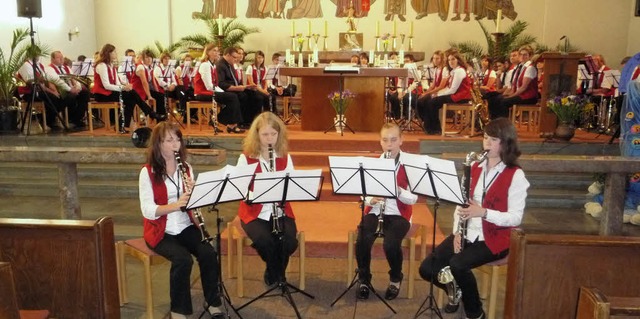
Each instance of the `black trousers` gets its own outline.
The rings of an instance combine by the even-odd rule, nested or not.
[[[242,111],[241,113],[240,102],[238,98],[238,95],[232,92],[215,92],[215,101],[220,104],[223,104],[220,107],[220,112],[218,116],[219,122],[225,125],[230,125],[239,124],[243,122]],[[201,101],[205,101],[212,102],[212,96],[204,95],[196,95],[195,100]],[[194,110],[192,110],[191,114],[194,114]]]
[[[57,113],[64,111],[65,105],[64,100],[51,94],[44,92],[40,88],[33,100],[38,102],[42,101],[44,103],[46,110],[46,120],[49,127],[53,127],[56,122]],[[33,96],[32,93],[27,93],[22,96],[22,99],[27,102],[31,102]],[[56,110],[55,114],[52,110]]]
[[[124,127],[128,127],[131,121],[132,116],[135,105],[138,105],[143,112],[148,115],[155,115],[155,113],[152,109],[135,91],[131,90],[132,91],[123,91],[122,95],[124,107],[124,123],[120,124]],[[119,102],[119,96],[120,92],[112,91],[112,93],[108,96],[96,93],[94,97],[97,102]]]
[[[248,236],[253,241],[252,246],[258,253],[261,258],[266,264],[266,272],[270,282],[282,281],[285,277],[285,271],[289,261],[290,256],[294,253],[298,246],[298,240],[296,239],[297,229],[294,218],[284,217],[278,218],[282,229],[282,244],[279,239],[279,236],[272,233],[273,227],[273,220],[267,221],[257,218],[247,224],[241,222],[242,227]]]
[[[417,107],[418,98],[416,94],[412,93],[403,95],[402,104],[403,102],[402,115],[401,113],[400,100],[397,93],[389,95],[388,100],[391,106],[391,112],[394,119],[399,119],[402,117],[408,119],[409,104],[413,109],[415,111]],[[411,103],[409,103],[409,96],[411,96]]]
[[[69,121],[77,126],[84,126],[84,117],[87,111],[88,104],[90,97],[89,91],[85,90],[81,90],[78,94],[73,95],[71,94],[67,94],[63,101],[67,108],[69,113]]]
[[[454,235],[450,235],[439,245],[435,249],[421,264],[419,270],[420,275],[424,280],[431,281],[439,288],[446,290],[446,286],[438,282],[437,277],[440,270],[447,266],[450,266],[451,272],[462,292],[462,300],[464,305],[464,309],[467,317],[475,318],[480,316],[482,312],[482,303],[480,300],[476,279],[471,270],[472,269],[493,261],[503,258],[508,254],[508,250],[506,250],[494,255],[489,249],[484,241],[477,241],[473,243],[467,243],[463,251],[457,254],[454,253],[453,245]]]
[[[495,97],[488,100],[488,105],[491,119],[501,117],[509,118],[509,109],[514,105],[528,105],[537,104],[538,98],[527,99],[523,99],[518,96],[508,97],[510,98],[505,98],[501,95]]]
[[[297,86],[293,84],[289,84],[286,88],[283,89],[283,93],[282,95],[278,94],[277,90],[274,88],[269,88],[266,90],[270,93],[271,105],[264,109],[263,108],[263,112],[268,110],[273,112],[276,113],[276,98],[279,96],[295,96],[295,95],[297,91]],[[272,107],[273,109],[269,108]]]
[[[400,282],[403,278],[402,268],[403,254],[401,244],[404,237],[410,228],[410,222],[403,217],[398,215],[385,215],[383,219],[383,231],[385,236],[383,238],[383,249],[390,268],[389,273],[390,282]],[[375,233],[378,222],[378,216],[370,213],[363,217],[358,233],[356,244],[356,257],[358,268],[359,279],[366,282],[370,281],[372,276],[370,271],[371,255],[371,250],[376,238]]]
[[[451,95],[444,95],[431,98],[427,101],[423,119],[425,132],[430,133],[436,133],[440,132],[441,128],[441,123],[439,115],[439,111],[445,103],[465,103],[469,101],[468,99],[455,102],[452,100]]]
[[[171,262],[170,277],[170,289],[171,311],[181,314],[188,315],[193,313],[190,289],[190,276],[193,264],[192,255],[195,256],[200,268],[201,279],[205,300],[209,305],[217,307],[221,305],[220,295],[218,289],[218,282],[219,276],[217,262],[217,254],[213,246],[208,243],[201,242],[202,237],[200,232],[193,224],[176,236],[165,234],[163,238],[153,250]]]
[[[156,107],[156,113],[161,114],[167,114],[165,102],[164,97],[165,97],[163,93],[157,92],[159,91],[150,90],[151,96],[155,99]]]
[[[255,117],[262,112],[263,108],[268,109],[269,107],[269,101],[267,96],[256,90],[246,90],[242,92],[233,92],[238,94],[238,98],[240,103],[243,122],[242,123],[246,125],[250,125]]]

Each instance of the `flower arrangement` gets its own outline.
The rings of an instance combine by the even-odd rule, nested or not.
[[[333,92],[327,96],[337,115],[344,115],[346,111],[356,95],[348,90],[341,91],[343,92],[337,91]]]
[[[568,95],[564,94],[555,97],[547,101],[547,105],[557,117],[559,122],[572,125],[578,121],[581,120],[584,113],[590,111],[594,107],[587,96],[581,95]]]
[[[296,35],[296,39],[297,43],[298,52],[302,52],[305,39],[303,35],[301,33],[297,33]]]
[[[390,41],[391,36],[390,33],[385,33],[387,34],[383,34],[381,37],[383,47],[383,51],[386,52],[387,52]]]

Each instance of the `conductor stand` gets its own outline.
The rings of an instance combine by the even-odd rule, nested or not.
[[[321,170],[301,171],[285,171],[268,172],[256,174],[253,184],[253,198],[248,199],[250,203],[255,204],[259,203],[266,204],[278,204],[284,214],[285,206],[287,202],[296,201],[314,201],[319,199],[322,181]],[[263,298],[278,296],[284,297],[294,310],[297,318],[302,318],[297,306],[292,296],[292,293],[300,293],[308,298],[315,299],[314,296],[295,286],[289,283],[284,275],[287,258],[285,258],[285,223],[280,221],[280,216],[277,216],[278,209],[274,208],[277,214],[272,215],[273,223],[272,233],[276,236],[277,240],[282,256],[282,268],[283,274],[279,274],[278,282],[261,294],[237,308],[238,311]]]
[[[344,119],[344,112],[346,107],[345,101],[345,97],[343,96],[344,88],[344,73],[359,73],[359,69],[351,67],[347,69],[340,69],[334,70],[325,68],[324,73],[338,73],[338,83],[340,98],[339,104],[340,108],[338,112],[336,112],[337,117],[333,124],[327,128],[324,132],[325,134],[329,131],[336,127],[346,128],[354,134],[356,132],[348,125]],[[344,129],[340,130],[340,135],[343,137]]]
[[[228,166],[217,171],[206,172],[199,174],[188,203],[187,204],[187,209],[192,209],[206,206],[210,206],[209,212],[216,212],[216,232],[215,249],[217,253],[216,267],[218,274],[218,279],[217,283],[218,293],[221,295],[222,307],[225,313],[225,318],[231,318],[228,310],[232,310],[238,318],[242,318],[237,309],[233,305],[222,278],[221,241],[220,225],[223,220],[219,215],[219,211],[216,207],[217,204],[233,201],[242,200],[246,197],[243,190],[247,189],[252,178],[257,164],[252,165],[237,167]],[[202,241],[211,244],[212,238],[204,228],[204,219],[200,213],[196,212],[194,215],[200,224],[199,227],[202,233]],[[209,306],[205,299],[204,309],[198,318],[202,318],[208,311]]]
[[[334,157],[329,157],[333,188],[335,194],[342,194],[361,195],[363,200],[360,206],[361,210],[361,218],[358,228],[358,237],[363,236],[362,225],[364,214],[364,198],[368,196],[373,196],[389,198],[397,198],[397,190],[395,186],[389,189],[387,185],[395,185],[396,178],[395,171],[395,161],[392,159],[388,159],[357,157]],[[372,293],[390,310],[395,314],[397,313],[382,296],[380,296],[371,284],[370,280],[361,281],[359,269],[356,267],[353,279],[349,285],[331,304],[331,308],[349,291],[358,283],[366,285],[371,293]],[[356,298],[354,309],[354,319],[356,312],[358,299]]]
[[[28,102],[27,106],[23,115],[21,124],[20,131],[24,133],[25,123],[27,126],[26,136],[30,135],[32,117],[33,105],[37,96],[41,96],[45,100],[44,105],[45,108],[49,108],[48,112],[53,112],[59,120],[65,131],[69,131],[69,129],[48,95],[43,91],[38,82],[38,73],[44,78],[44,74],[45,70],[39,70],[36,63],[37,63],[36,58],[41,52],[36,53],[35,36],[35,32],[33,26],[33,16],[29,16],[30,26],[30,37],[32,53],[31,61],[32,67],[33,81],[31,84],[31,98]],[[27,116],[28,118],[28,125],[27,122]],[[41,84],[45,86],[45,83]],[[42,129],[46,131],[46,128]]]
[[[408,179],[409,189],[414,193],[427,196],[435,199],[433,214],[433,224],[437,226],[437,214],[440,203],[440,198],[460,205],[463,203],[462,192],[455,167],[455,165],[452,161],[421,155],[405,154],[404,164]],[[434,294],[434,280],[437,280],[437,276],[434,271],[431,275],[429,287],[429,293],[425,300],[421,304],[414,317],[417,318],[428,311],[442,319],[442,315],[440,309],[437,304]],[[433,256],[435,249],[435,230],[432,234],[431,251],[431,256]],[[434,259],[432,258],[432,269]]]

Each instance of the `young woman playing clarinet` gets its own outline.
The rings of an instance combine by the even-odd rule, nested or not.
[[[149,142],[147,161],[139,175],[139,195],[141,211],[144,218],[144,239],[148,247],[171,262],[170,279],[171,319],[185,319],[193,313],[190,289],[190,278],[193,262],[192,255],[196,257],[200,270],[201,283],[203,288],[206,312],[213,318],[222,319],[224,315],[220,308],[221,304],[220,290],[218,292],[218,278],[217,255],[213,246],[202,238],[206,232],[199,228],[200,221],[196,220],[192,211],[187,211],[183,209],[187,204],[194,183],[192,167],[186,162],[187,150],[179,127],[176,123],[162,122],[154,127]]]
[[[117,68],[112,65],[116,60],[115,46],[111,44],[105,44],[102,48],[96,61],[94,73],[94,84],[92,91],[97,102],[118,102],[121,93],[124,106],[124,121],[121,125],[120,129],[120,133],[128,133],[127,127],[131,121],[135,105],[138,105],[144,113],[159,122],[166,120],[166,115],[157,114],[152,109],[136,92],[132,90],[133,86],[129,83],[122,85],[117,74]]]
[[[476,279],[470,269],[504,258],[508,253],[511,229],[520,225],[523,216],[529,183],[517,160],[521,153],[518,146],[517,131],[511,122],[505,118],[499,118],[492,121],[486,126],[482,145],[485,154],[472,163],[464,163],[470,166],[470,186],[464,197],[468,198],[467,207],[456,206],[453,231],[422,263],[418,271],[422,278],[447,291],[449,296],[449,302],[445,307],[445,312],[452,313],[458,310],[460,298],[467,318],[485,318],[478,291]],[[453,279],[452,283],[444,284],[437,279],[440,273],[452,275]]]

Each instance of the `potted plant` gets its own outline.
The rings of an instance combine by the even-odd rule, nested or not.
[[[570,95],[564,94],[555,97],[547,101],[547,105],[551,111],[555,114],[558,120],[558,125],[554,133],[554,136],[560,139],[569,140],[575,135],[575,124],[581,120],[584,114],[594,107],[587,96],[579,95]]]
[[[259,28],[249,27],[233,19],[232,19],[225,24],[223,23],[219,25],[219,21],[218,20],[202,16],[195,17],[206,24],[207,34],[194,34],[186,36],[179,40],[176,44],[180,46],[184,49],[193,52],[197,51],[201,52],[208,43],[218,43],[219,36],[225,36],[221,38],[221,46],[220,51],[222,52],[229,47],[238,46],[243,43],[246,36],[251,34],[260,32]],[[247,54],[252,53],[251,51],[246,51]]]
[[[0,133],[17,132],[17,128],[19,108],[13,94],[17,87],[17,82],[14,76],[23,63],[29,49],[29,45],[20,45],[28,38],[29,32],[27,29],[14,29],[9,55],[7,57],[1,47],[0,50]]]
[[[356,95],[347,89],[343,91],[336,91],[329,94],[328,97],[330,103],[336,113],[336,117],[334,119],[334,125],[337,133],[342,133],[344,128],[346,125],[346,119],[345,114],[348,108],[354,99]]]

